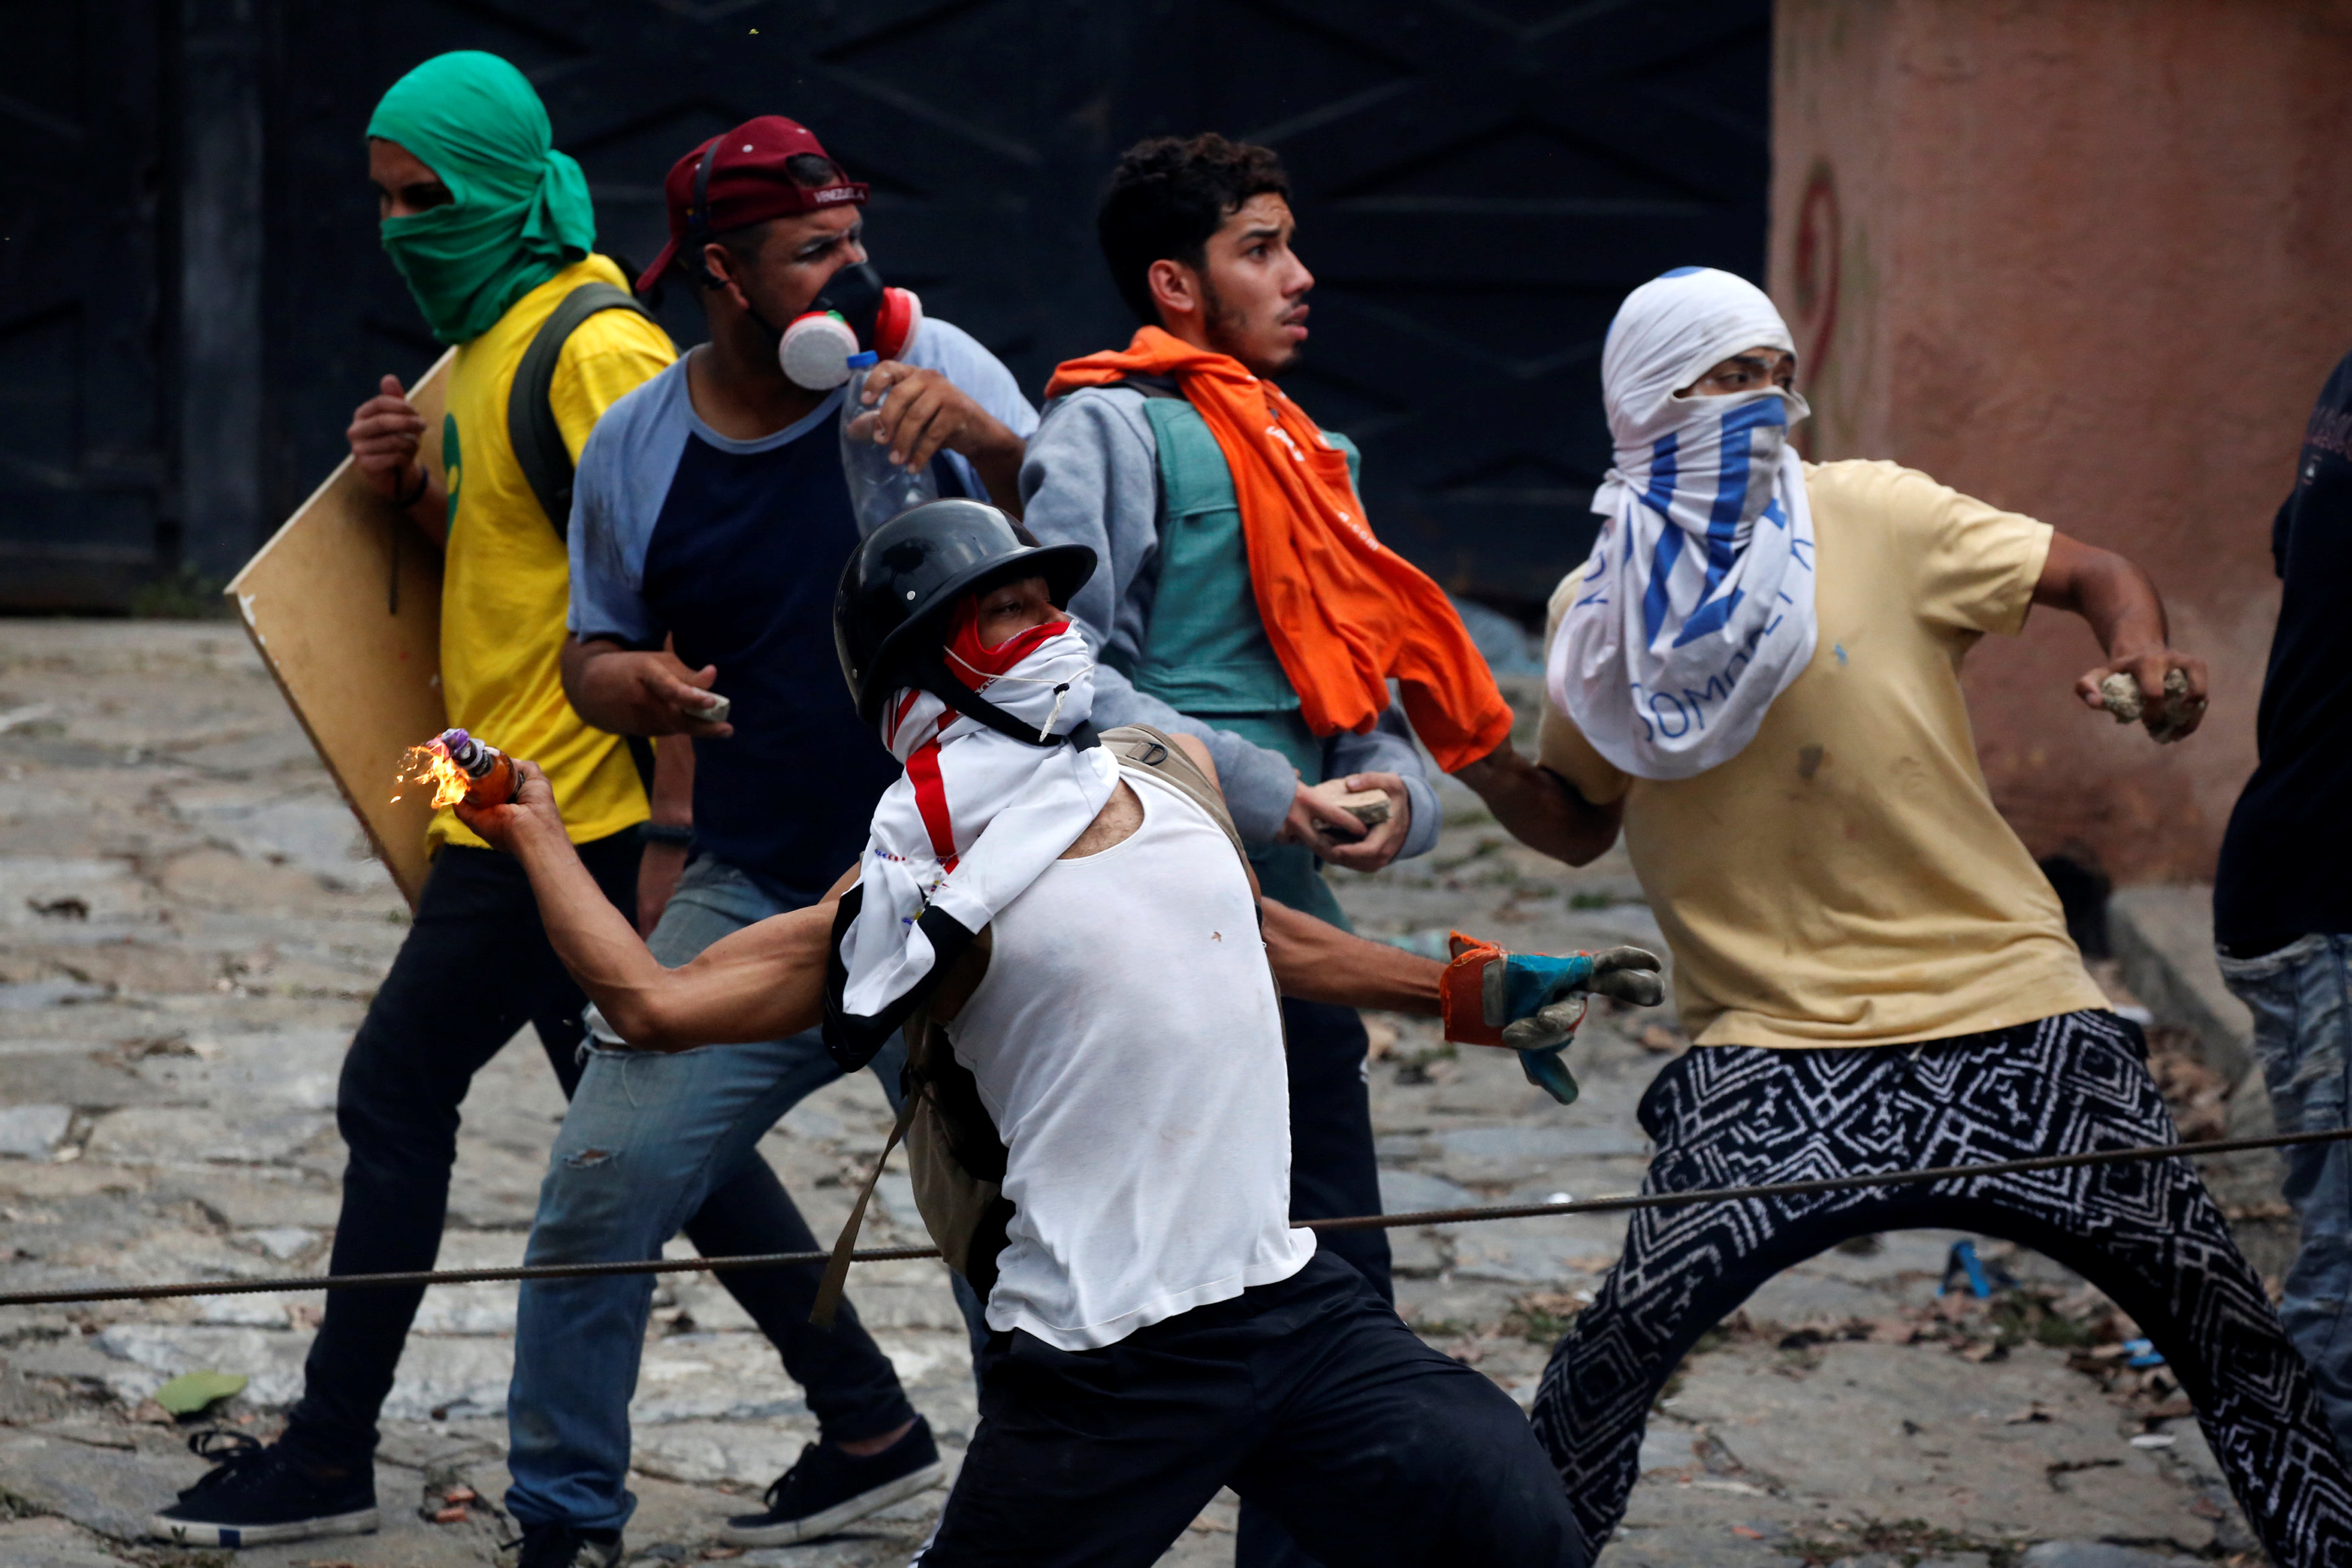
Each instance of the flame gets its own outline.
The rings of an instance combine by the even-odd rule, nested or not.
[[[425,783],[434,787],[432,804],[436,810],[455,804],[466,796],[470,780],[454,761],[446,747],[438,738],[406,749],[396,784]]]

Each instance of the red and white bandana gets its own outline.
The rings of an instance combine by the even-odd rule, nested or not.
[[[967,930],[978,932],[1076,841],[1104,806],[1119,780],[1116,759],[1103,747],[1032,747],[962,716],[930,693],[907,687],[896,693],[883,714],[880,737],[906,769],[877,803],[861,870],[862,904],[840,949],[847,975],[843,1005],[856,1016],[877,1017],[929,974],[936,955],[917,923],[928,908],[938,907]],[[1066,617],[1031,629],[990,649],[979,643],[975,601],[966,599],[943,652],[948,669],[990,702],[1047,735],[1065,735],[1091,714],[1095,664],[1086,643]]]

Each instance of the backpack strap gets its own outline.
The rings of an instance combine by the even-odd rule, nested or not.
[[[1246,867],[1248,855],[1219,789],[1168,735],[1150,726],[1133,723],[1101,732],[1100,744],[1123,762],[1144,768],[1202,808],[1220,827]]]
[[[591,316],[611,309],[629,309],[651,321],[652,316],[633,294],[607,283],[591,281],[575,287],[561,300],[533,337],[519,362],[508,401],[508,432],[513,454],[531,490],[559,538],[567,539],[575,467],[551,406],[551,386],[562,350],[572,333]]]
[[[910,1072],[902,1075],[902,1104],[881,1154],[877,1158],[835,1241],[811,1312],[810,1322],[823,1330],[832,1329],[865,1215],[891,1153],[906,1136],[929,1087]],[[938,1025],[958,1013],[984,977],[992,946],[992,932],[986,927],[936,970],[938,980],[923,1005],[905,1021],[910,1046],[920,1047]],[[834,946],[837,965],[839,937],[845,925],[836,925]],[[918,1065],[916,1053],[910,1053],[910,1067]],[[944,1040],[930,1042],[943,1048]]]

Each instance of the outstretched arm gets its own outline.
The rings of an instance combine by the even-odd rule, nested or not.
[[[461,802],[457,813],[484,841],[513,855],[526,868],[549,938],[562,962],[619,1035],[635,1049],[669,1052],[713,1043],[755,1042],[806,1030],[818,1023],[831,927],[846,877],[820,904],[757,923],[714,944],[683,967],[667,969],[652,956],[624,914],[608,901],[571,845],[547,780],[535,764],[519,760],[520,786],[512,805],[483,808]]]
[[[1286,998],[1430,1016],[1441,1013],[1439,985],[1444,965],[1391,946],[1359,937],[1312,915],[1262,896],[1263,931],[1278,988]]]
[[[1286,998],[1429,1016],[1441,1015],[1441,982],[1446,965],[1394,946],[1361,938],[1317,917],[1259,894],[1262,931],[1278,989]],[[1206,745],[1196,737],[1182,733],[1171,737],[1214,784],[1217,768]],[[1257,891],[1255,871],[1249,873],[1254,892]]]

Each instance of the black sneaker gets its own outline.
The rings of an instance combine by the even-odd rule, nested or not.
[[[945,1470],[926,1420],[919,1416],[911,1428],[891,1447],[869,1457],[854,1457],[826,1444],[806,1444],[798,1461],[766,1490],[766,1512],[730,1518],[720,1536],[729,1544],[756,1547],[790,1544],[826,1535],[856,1521],[939,1484]]]
[[[266,1446],[246,1434],[211,1429],[190,1437],[191,1450],[214,1461],[215,1468],[179,1495],[179,1502],[149,1518],[146,1532],[152,1538],[184,1546],[236,1548],[376,1531],[380,1527],[370,1461],[338,1469],[299,1458],[278,1445]]]
[[[583,1531],[562,1524],[525,1526],[514,1568],[609,1568],[619,1563],[624,1550],[619,1531]]]

